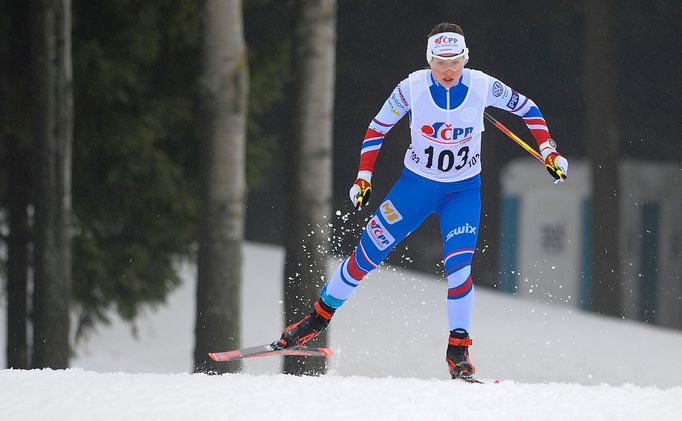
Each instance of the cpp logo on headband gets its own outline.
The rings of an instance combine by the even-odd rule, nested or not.
[[[434,43],[437,44],[445,43],[450,44],[457,44],[458,40],[457,38],[448,36],[449,35],[443,35],[434,39]]]
[[[430,54],[438,55],[448,53],[452,53],[459,54],[467,51],[464,37],[460,34],[452,32],[444,32],[429,37],[427,44],[427,61],[430,61]]]

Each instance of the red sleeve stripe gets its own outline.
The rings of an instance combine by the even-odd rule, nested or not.
[[[368,152],[378,150],[381,148],[382,144],[380,143],[373,145],[367,145],[362,147],[361,152],[361,156]]]
[[[548,140],[551,136],[548,129],[545,119],[541,117],[529,117],[523,119],[535,139],[538,146]]]
[[[382,133],[375,130],[370,127],[369,126],[365,134],[364,139],[365,140],[372,138],[385,137],[385,133]]]
[[[382,145],[383,141],[385,135],[369,127],[366,131],[362,146],[359,167],[359,171],[366,171],[373,172],[375,163],[378,157],[379,151]]]
[[[551,138],[551,136],[547,128],[545,127],[541,129],[534,129],[529,127],[532,134],[535,139],[538,146],[545,142]]]
[[[530,125],[530,124],[526,126],[532,131],[538,130],[539,131],[549,131],[546,125]]]
[[[373,172],[376,161],[379,153],[379,149],[367,151],[362,153],[360,160],[358,171],[366,171]]]
[[[541,117],[527,117],[529,118],[524,118],[524,121],[529,129],[533,132],[537,130],[540,131],[549,131],[545,120]]]
[[[544,118],[538,117],[524,117],[524,122],[528,125],[542,125],[546,126],[546,122]]]
[[[374,122],[379,125],[384,127],[388,127],[389,128],[391,127],[396,123],[392,124],[387,124],[380,121],[375,118],[373,118],[373,122]]]

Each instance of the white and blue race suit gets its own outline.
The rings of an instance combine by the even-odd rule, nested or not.
[[[487,106],[495,106],[536,122],[544,119],[533,101],[479,70],[465,69],[456,85],[447,89],[436,81],[429,69],[414,72],[397,86],[371,124],[363,144],[361,159],[361,170],[371,170],[384,136],[397,121],[408,113],[410,120],[411,143],[405,154],[403,172],[371,218],[352,254],[342,262],[321,291],[321,299],[329,306],[338,308],[348,299],[367,273],[378,266],[396,245],[419,226],[429,215],[438,214],[443,243],[443,263],[448,282],[447,303],[449,330],[462,329],[469,330],[474,298],[471,264],[477,242],[481,208],[480,187],[481,155],[481,136],[484,129],[484,111]]]

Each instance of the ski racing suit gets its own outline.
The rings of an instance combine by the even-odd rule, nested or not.
[[[471,264],[477,242],[481,208],[480,187],[481,155],[481,135],[484,130],[484,111],[489,105],[522,116],[541,150],[549,145],[550,134],[543,116],[533,101],[481,71],[465,68],[458,82],[448,89],[438,83],[429,69],[418,70],[398,84],[368,127],[362,146],[358,177],[370,181],[374,165],[386,134],[404,115],[409,114],[411,143],[404,157],[404,170],[369,221],[356,248],[338,267],[320,293],[322,301],[330,307],[339,308],[352,293],[367,273],[378,266],[396,245],[419,226],[431,214],[438,213],[444,249],[443,262],[448,282],[447,305],[449,330],[460,329],[469,330],[474,298]]]

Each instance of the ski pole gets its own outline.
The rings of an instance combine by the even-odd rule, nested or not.
[[[486,112],[484,112],[485,118],[492,123],[501,131],[541,162],[544,166],[545,163],[540,153],[535,150],[500,122]]]

